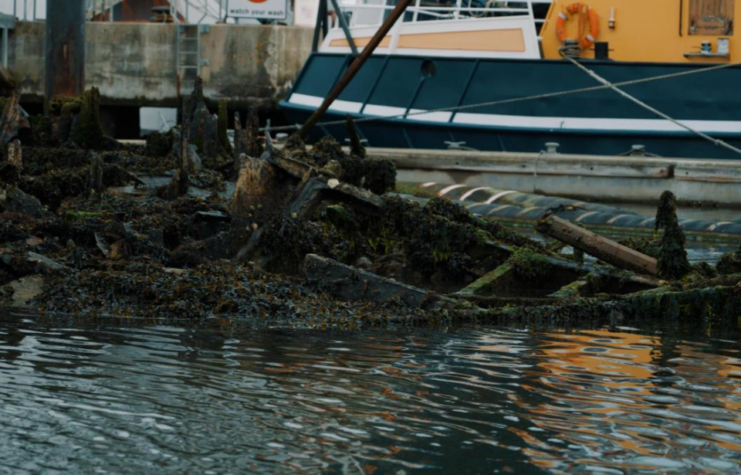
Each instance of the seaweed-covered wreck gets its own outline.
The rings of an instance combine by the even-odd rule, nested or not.
[[[98,119],[98,95],[94,88],[79,99],[54,101],[49,115],[28,118],[13,97],[3,102],[0,173],[0,305],[32,305],[51,315],[212,321],[224,325],[249,320],[278,325],[349,328],[403,324],[447,325],[462,322],[540,326],[646,325],[680,321],[688,330],[736,331],[741,313],[741,252],[725,256],[717,267],[688,264],[672,194],[662,196],[655,241],[613,243],[559,219],[555,209],[540,221],[537,230],[558,240],[536,241],[490,220],[485,220],[442,198],[424,200],[395,194],[395,169],[391,162],[368,159],[350,120],[347,125],[351,143],[348,152],[330,137],[308,147],[295,135],[279,151],[268,137],[260,137],[255,115],[250,113],[244,126],[237,114],[234,144],[226,137],[227,107],[221,103],[217,115],[209,112],[198,86],[183,108],[181,125],[166,134],[151,134],[145,146],[123,145],[104,135]],[[574,254],[563,254],[564,242],[574,247]],[[585,262],[583,252],[594,255],[598,260]]]

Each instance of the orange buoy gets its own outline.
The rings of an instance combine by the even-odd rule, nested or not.
[[[590,48],[595,42],[599,35],[599,16],[596,11],[585,4],[576,2],[569,5],[560,12],[556,21],[556,34],[559,40],[563,44],[568,38],[566,31],[566,23],[571,15],[579,14],[579,45],[582,50]],[[588,33],[586,26],[588,22],[589,26]]]

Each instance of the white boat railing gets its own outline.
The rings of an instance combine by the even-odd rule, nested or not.
[[[532,0],[512,2],[489,0],[484,7],[472,7],[473,0],[456,0],[455,5],[447,6],[425,6],[421,4],[422,0],[416,0],[414,6],[407,8],[407,12],[413,15],[404,15],[401,21],[405,23],[412,23],[442,20],[474,19],[487,17],[508,16],[522,16],[532,18],[535,23],[544,23],[544,19],[535,17],[533,5],[550,5],[553,0]],[[386,12],[395,8],[395,4],[387,4],[386,0],[381,3],[340,3],[340,7],[347,20],[349,27],[370,27],[382,24]],[[335,19],[332,23],[332,28],[340,28],[339,22]]]

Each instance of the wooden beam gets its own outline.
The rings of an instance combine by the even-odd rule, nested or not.
[[[536,225],[536,231],[556,239],[612,265],[624,269],[636,272],[653,275],[657,275],[657,260],[639,252],[573,224],[556,216],[550,215],[539,221]]]

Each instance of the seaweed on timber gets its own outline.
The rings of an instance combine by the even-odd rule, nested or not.
[[[394,190],[396,171],[392,163],[368,159],[352,120],[348,119],[349,154],[332,138],[324,138],[310,148],[297,136],[291,137],[280,155],[258,136],[256,115],[251,112],[244,127],[237,116],[234,150],[225,138],[229,104],[220,102],[216,115],[208,110],[198,86],[184,106],[184,126],[150,136],[145,147],[123,146],[104,135],[99,119],[99,94],[93,89],[79,98],[53,100],[50,114],[17,122],[6,140],[21,140],[0,145],[0,304],[15,303],[13,284],[29,276],[43,283],[29,302],[49,314],[115,315],[198,320],[217,318],[229,321],[253,319],[324,328],[352,328],[398,324],[447,325],[458,323],[517,324],[529,327],[627,325],[678,322],[694,331],[737,331],[741,299],[741,250],[725,256],[717,266],[687,264],[684,237],[677,225],[675,196],[663,194],[657,215],[657,241],[628,243],[632,248],[658,257],[661,280],[606,266],[567,259],[549,248],[494,221],[483,220],[448,200],[436,198],[423,205],[384,193]],[[317,262],[336,279],[316,278]],[[234,195],[225,193],[235,174],[240,174]],[[6,101],[6,109],[18,108],[17,101]]]

